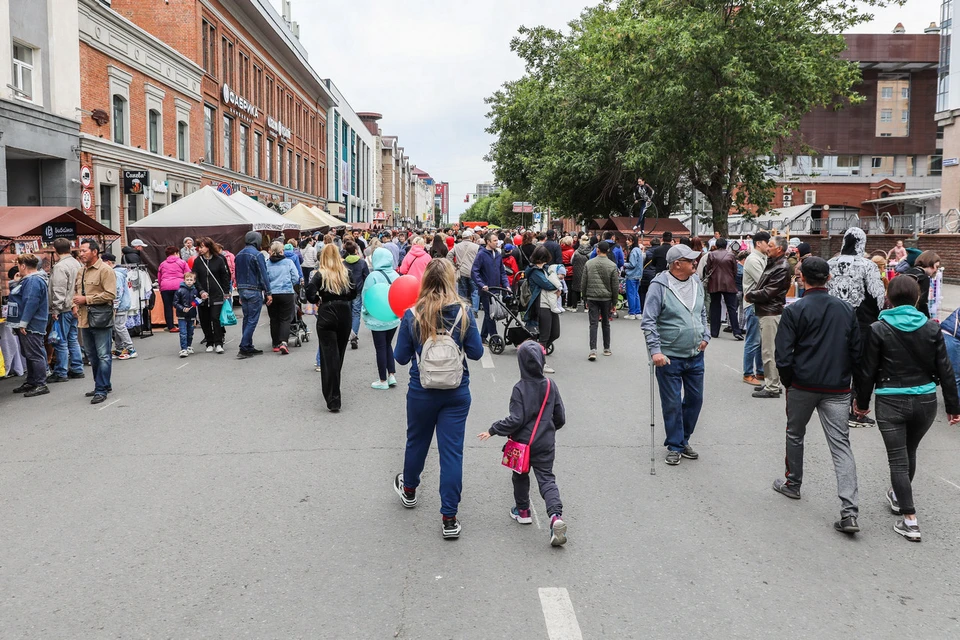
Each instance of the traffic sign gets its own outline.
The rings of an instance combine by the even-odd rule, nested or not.
[[[84,188],[89,188],[92,184],[92,171],[91,167],[87,165],[83,165],[81,168],[80,175],[81,183]]]
[[[232,188],[229,182],[222,182],[217,186],[217,191],[223,194],[228,196],[232,194]]]
[[[82,206],[85,212],[91,212],[93,207],[92,196],[92,192],[88,189],[83,189],[82,191],[81,198]]]
[[[533,221],[538,224],[541,220],[541,212],[534,212],[533,215]]]

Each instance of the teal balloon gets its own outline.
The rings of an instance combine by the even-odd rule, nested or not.
[[[379,283],[374,285],[363,293],[363,302],[368,314],[374,318],[382,322],[391,322],[399,319],[392,311],[389,301],[389,297],[390,285],[386,283]]]

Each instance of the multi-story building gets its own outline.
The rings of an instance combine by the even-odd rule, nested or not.
[[[167,0],[148,4],[139,0],[112,0],[113,10],[184,55],[202,70],[200,89],[202,137],[189,153],[202,170],[202,183],[215,185],[225,191],[242,191],[282,210],[299,201],[322,206],[326,204],[328,179],[327,139],[327,110],[336,103],[323,79],[310,67],[306,51],[292,29],[288,16],[281,17],[268,0]]]
[[[357,114],[361,121],[373,137],[374,143],[373,160],[373,222],[380,227],[386,222],[387,209],[384,202],[383,165],[382,161],[383,151],[383,142],[382,133],[377,123],[382,118],[382,114],[373,112],[362,112]]]
[[[478,183],[476,186],[476,199],[492,195],[499,190],[499,186],[494,182],[487,181],[489,182]]]
[[[396,226],[401,218],[400,175],[400,153],[397,136],[381,136],[381,167],[382,191],[381,206],[384,212],[387,223],[391,226]]]
[[[375,174],[374,169],[375,139],[362,119],[353,110],[346,99],[331,80],[327,79],[326,84],[336,103],[329,108],[327,115],[328,128],[327,147],[329,151],[331,165],[335,170],[328,172],[328,208],[332,214],[340,216],[348,223],[370,223],[373,219]]]
[[[435,185],[435,191],[434,206],[440,211],[442,223],[446,225],[450,223],[449,218],[449,183],[445,182],[437,182]]]
[[[939,79],[936,109],[936,120],[943,130],[943,165],[941,207],[941,212],[947,212],[953,209],[960,209],[960,121],[960,79],[953,77],[956,72],[960,72],[960,48],[952,48],[952,23],[954,0],[943,0],[941,7],[941,18],[939,38]]]
[[[77,39],[78,19],[76,0],[7,0],[0,5],[0,46],[6,51],[0,69],[0,206],[81,206],[79,129],[80,109],[80,65]]]
[[[124,234],[126,225],[198,189],[202,182],[202,167],[195,160],[203,146],[203,105],[201,91],[203,69],[187,57],[128,20],[98,0],[79,0],[79,30],[83,116],[81,122],[81,172],[84,208],[103,224]]]
[[[939,39],[935,33],[909,34],[895,32],[891,34],[850,34],[845,36],[848,46],[842,57],[859,62],[863,79],[856,91],[865,98],[862,103],[837,110],[819,108],[804,117],[797,137],[786,146],[789,151],[780,157],[776,172],[778,185],[774,206],[781,207],[810,204],[814,228],[820,228],[819,220],[826,209],[831,219],[846,219],[853,215],[876,216],[877,210],[869,201],[905,191],[935,190],[941,185],[942,160],[935,118]],[[803,155],[794,151],[803,148]]]
[[[428,173],[415,166],[411,168],[411,185],[413,188],[413,195],[412,200],[414,208],[413,215],[415,221],[419,224],[427,224],[431,226],[434,224],[434,215],[435,181]]]

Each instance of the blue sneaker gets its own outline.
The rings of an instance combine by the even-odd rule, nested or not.
[[[528,509],[521,510],[516,507],[513,507],[510,513],[511,517],[519,523],[522,524],[532,524],[533,520],[531,515],[531,511]]]

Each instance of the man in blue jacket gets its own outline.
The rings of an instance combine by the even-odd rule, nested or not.
[[[25,383],[14,389],[14,393],[23,393],[25,398],[48,394],[49,390],[46,384],[46,373],[47,367],[44,340],[49,312],[48,289],[44,275],[38,271],[39,260],[34,254],[23,254],[17,257],[20,279],[11,284],[8,306],[8,321],[15,332],[19,341],[21,350],[27,362],[27,378]]]
[[[493,294],[489,291],[489,287],[501,287],[509,289],[509,284],[503,264],[502,256],[497,249],[499,239],[496,233],[487,232],[485,247],[479,250],[475,259],[471,274],[473,280],[480,292],[480,306],[484,313],[484,318],[481,330],[481,338],[484,345],[488,343],[489,337],[498,335],[497,325],[490,312],[490,302]]]
[[[237,290],[238,288],[243,313],[242,334],[237,359],[245,359],[264,352],[254,347],[253,336],[260,317],[265,296],[267,306],[273,303],[265,260],[259,249],[262,239],[260,233],[252,231],[245,235],[245,246],[235,257]]]
[[[612,249],[608,254],[609,258],[614,261],[618,269],[623,269],[625,262],[624,252],[615,239],[615,233],[609,230],[604,232],[602,237]],[[596,246],[590,256],[590,258],[596,257],[597,253]]]

